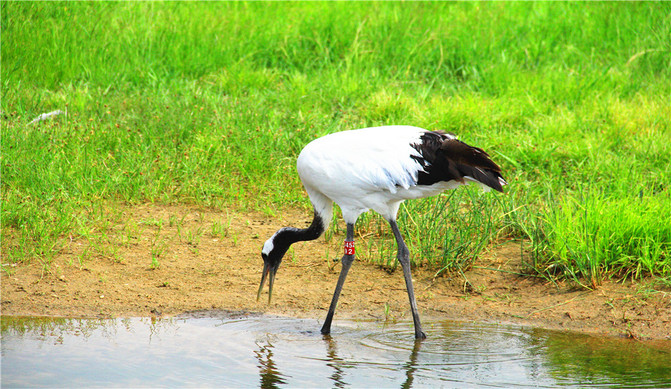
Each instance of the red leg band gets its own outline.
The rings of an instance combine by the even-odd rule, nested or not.
[[[344,244],[344,254],[347,255],[353,255],[355,254],[355,250],[354,241],[345,241]]]

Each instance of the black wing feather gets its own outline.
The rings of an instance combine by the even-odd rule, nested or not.
[[[431,185],[443,181],[455,180],[464,183],[464,177],[468,176],[498,191],[503,192],[501,181],[505,182],[502,177],[500,167],[494,162],[484,150],[474,147],[438,131],[427,131],[421,137],[421,143],[412,145],[422,156],[412,156],[424,169],[418,173],[417,185]]]

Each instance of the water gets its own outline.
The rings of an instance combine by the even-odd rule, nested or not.
[[[131,319],[54,319],[2,317],[2,387],[9,387],[385,387],[407,388],[416,387],[667,387],[671,387],[671,341],[653,343],[539,330],[522,327],[454,322],[425,322],[426,341],[414,342],[412,323],[385,324],[373,321],[359,322],[336,320],[332,336],[321,336],[319,321],[280,317],[216,314],[164,319],[135,318]]]

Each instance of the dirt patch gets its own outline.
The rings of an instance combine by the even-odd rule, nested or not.
[[[125,209],[110,217],[109,226],[105,232],[93,232],[86,238],[68,239],[64,249],[47,267],[35,260],[28,264],[2,265],[2,315],[43,315],[77,317],[157,316],[204,310],[219,310],[257,312],[324,319],[340,269],[339,263],[332,261],[341,253],[342,236],[297,244],[287,255],[278,273],[272,304],[267,305],[267,290],[260,301],[255,301],[262,265],[260,250],[265,240],[281,226],[307,226],[312,216],[304,211],[289,211],[272,218],[261,214],[243,214],[192,207],[144,205]],[[421,318],[515,323],[539,327],[647,339],[671,339],[671,294],[666,291],[646,291],[645,283],[605,283],[596,291],[586,291],[518,275],[522,254],[519,243],[510,242],[483,254],[472,269],[464,274],[435,276],[435,269],[420,267],[412,269]],[[351,269],[334,320],[363,318],[409,320],[409,306],[400,266],[396,272],[357,260]]]

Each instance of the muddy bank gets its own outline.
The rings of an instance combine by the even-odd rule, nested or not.
[[[268,305],[266,293],[258,303],[256,295],[262,268],[260,249],[263,243],[277,228],[287,225],[304,226],[310,221],[310,214],[295,210],[273,218],[264,215],[231,213],[191,207],[147,205],[124,209],[111,218],[112,230],[87,238],[67,238],[64,250],[47,267],[36,260],[27,265],[17,264],[2,266],[2,315],[45,315],[79,317],[164,316],[211,309],[256,312],[324,319],[341,265],[333,260],[341,251],[341,237],[298,244],[288,254],[277,275],[272,305]],[[671,339],[671,292],[649,290],[644,283],[605,283],[595,291],[577,289],[565,284],[555,285],[544,280],[516,275],[521,265],[520,243],[509,242],[481,255],[474,267],[464,274],[470,285],[459,274],[435,276],[435,269],[420,267],[412,269],[418,304],[422,318],[432,318],[510,323],[639,339]],[[340,300],[334,323],[340,318],[372,318],[378,320],[411,320],[401,268],[391,271],[357,260],[351,269]]]

